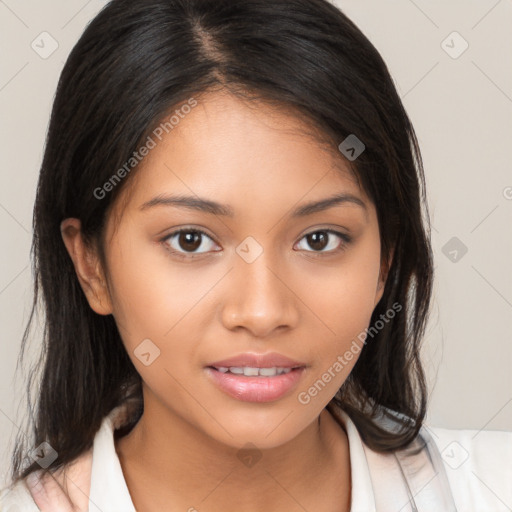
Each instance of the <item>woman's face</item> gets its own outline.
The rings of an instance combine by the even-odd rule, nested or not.
[[[334,157],[298,130],[304,127],[296,118],[261,105],[250,107],[231,96],[217,93],[206,96],[162,138],[143,160],[132,183],[122,194],[118,214],[108,217],[106,253],[111,308],[128,353],[144,382],[145,414],[155,410],[168,419],[176,419],[227,445],[241,447],[249,441],[262,448],[274,447],[294,438],[316,419],[350,373],[360,351],[352,349],[353,359],[342,358],[365,329],[384,288],[380,273],[380,240],[375,208],[342,163],[341,154]],[[221,361],[239,356],[246,360],[225,363],[235,371],[227,373]],[[241,371],[258,375],[236,375]]]

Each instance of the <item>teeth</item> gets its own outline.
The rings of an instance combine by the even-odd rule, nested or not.
[[[233,374],[239,375],[250,376],[257,376],[272,377],[278,375],[289,373],[293,368],[274,367],[270,368],[244,367],[218,367],[217,370],[223,373],[227,373],[228,371]]]
[[[263,368],[259,369],[259,374],[263,376],[275,376],[277,373],[277,368],[273,367],[274,368]]]

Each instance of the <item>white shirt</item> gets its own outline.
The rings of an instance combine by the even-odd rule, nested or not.
[[[512,432],[444,429],[427,427],[441,453],[454,501],[459,512],[512,512]],[[76,484],[90,479],[90,489],[88,495],[81,489],[74,488],[75,495],[82,500],[84,512],[88,504],[90,512],[136,512],[115,449],[113,431],[120,426],[123,412],[121,406],[112,411],[104,420],[94,439],[93,448],[83,457],[82,474],[71,473]],[[352,489],[351,496],[351,512],[377,512],[371,476],[366,455],[369,449],[363,443],[355,425],[347,414],[342,411],[340,417],[346,429],[349,445]],[[24,482],[20,481],[12,489],[6,488],[0,494],[0,512],[39,512],[38,508]],[[59,512],[58,499],[52,496],[46,509]],[[385,456],[372,452],[377,458],[381,458],[385,468]],[[400,512],[391,508],[388,512]]]

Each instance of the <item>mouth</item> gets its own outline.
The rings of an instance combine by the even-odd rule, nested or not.
[[[241,401],[261,403],[276,401],[290,394],[297,386],[305,370],[305,366],[281,367],[241,367],[207,366],[205,370],[211,382],[220,390],[231,397]]]

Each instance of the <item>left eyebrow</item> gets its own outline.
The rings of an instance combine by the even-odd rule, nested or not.
[[[298,207],[290,214],[294,217],[300,217],[323,211],[338,205],[342,205],[346,203],[354,204],[360,206],[364,211],[365,215],[367,215],[367,206],[360,198],[354,195],[346,193],[337,194],[328,198],[318,201],[308,203]]]

